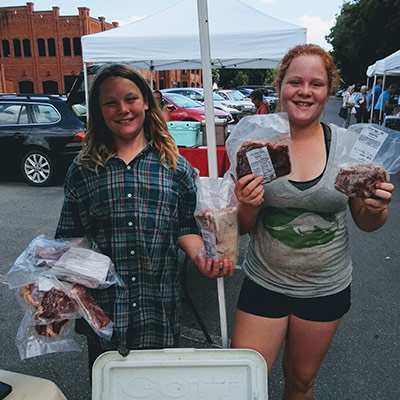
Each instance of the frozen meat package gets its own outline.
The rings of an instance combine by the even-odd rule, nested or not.
[[[389,182],[389,174],[394,174],[400,171],[400,137],[399,132],[376,124],[356,124],[350,126],[347,130],[345,136],[343,146],[340,151],[337,177],[334,184],[336,189],[349,197],[367,198],[373,196],[376,185],[380,182]]]
[[[291,148],[290,127],[287,113],[272,113],[274,114],[255,115],[242,118],[232,131],[226,142],[227,153],[230,161],[230,173],[238,179],[244,176],[252,173],[257,176],[264,176],[263,184],[287,175],[291,172]]]
[[[197,204],[195,212],[195,217],[200,227],[206,250],[207,256],[212,259],[222,261],[225,257],[236,263],[237,256],[238,238],[239,236],[237,199],[234,190],[234,184],[229,174],[227,172],[223,178],[197,178]]]

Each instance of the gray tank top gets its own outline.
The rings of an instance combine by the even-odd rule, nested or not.
[[[337,172],[338,159],[343,147],[342,140],[347,131],[331,124],[331,140],[329,154],[325,170],[320,179],[315,185],[304,190],[298,189],[285,178],[276,179],[265,186],[264,202],[256,223],[250,234],[250,244],[244,260],[243,269],[247,276],[262,287],[294,297],[314,297],[330,295],[345,289],[351,283],[352,264],[349,252],[348,233],[346,223],[346,213],[348,198],[333,187]]]

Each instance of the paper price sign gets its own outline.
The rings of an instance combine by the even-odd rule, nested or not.
[[[373,127],[365,127],[360,133],[350,153],[350,157],[354,159],[363,163],[369,163],[373,161],[379,150],[384,142],[389,135],[385,132],[380,130]]]
[[[267,147],[261,147],[247,152],[246,155],[250,165],[253,174],[257,176],[263,176],[264,178],[261,184],[265,184],[277,178]]]

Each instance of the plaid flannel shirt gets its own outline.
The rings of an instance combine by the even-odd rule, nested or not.
[[[80,237],[86,235],[92,236],[104,254],[110,256],[118,273],[125,283],[123,287],[115,286],[102,290],[91,290],[93,297],[114,323],[114,332],[111,341],[100,339],[87,327],[78,331],[92,337],[106,350],[117,349],[124,353],[128,349],[172,347],[180,329],[180,271],[178,259],[178,237],[188,234],[199,234],[194,215],[196,200],[195,171],[186,160],[180,156],[176,171],[161,166],[155,149],[151,143],[128,164],[117,157],[112,158],[97,174],[75,163],[69,168],[64,187],[64,202],[56,234],[57,237]]]

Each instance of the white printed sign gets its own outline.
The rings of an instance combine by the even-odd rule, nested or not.
[[[250,165],[253,174],[257,176],[263,176],[264,178],[261,184],[265,184],[276,178],[276,174],[268,151],[267,147],[261,147],[247,152],[246,155]]]
[[[350,153],[350,157],[354,159],[363,163],[369,163],[373,161],[376,155],[389,134],[372,126],[362,129]]]

